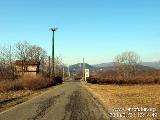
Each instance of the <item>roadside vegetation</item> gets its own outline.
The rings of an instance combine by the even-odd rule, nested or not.
[[[32,76],[27,75],[20,78],[13,80],[1,80],[0,83],[0,111],[2,111],[10,107],[23,102],[27,100],[28,100],[29,97],[33,96],[33,97],[39,94],[42,94],[40,93],[46,89],[43,88],[48,88],[53,85],[53,81],[51,79],[43,77],[42,75],[38,75],[34,77]]]
[[[62,61],[61,57],[55,57],[54,61],[56,70],[55,77],[51,77],[52,68],[51,70],[52,65],[51,58],[49,60],[49,57],[44,49],[37,45],[35,45],[31,44],[26,41],[22,41],[17,43],[13,46],[12,47],[8,47],[0,48],[0,111],[2,110],[1,108],[7,108],[4,106],[9,104],[7,103],[18,101],[18,103],[13,103],[15,104],[22,103],[21,99],[23,99],[23,97],[29,96],[36,93],[39,93],[39,91],[43,91],[44,89],[52,86],[58,84],[62,83],[62,67],[63,69]],[[16,68],[16,60],[21,61],[36,61],[40,63],[39,70],[37,74],[36,75],[30,74],[19,74]],[[26,69],[24,66],[21,68]]]
[[[89,82],[84,85],[93,93],[96,94],[96,95],[105,105],[110,113],[113,113],[118,119],[122,119],[119,115],[119,113],[125,113],[127,112],[122,110],[126,110],[129,108],[152,108],[157,109],[155,113],[151,112],[152,113],[148,114],[149,112],[140,112],[144,114],[139,115],[137,111],[136,110],[136,115],[129,118],[125,117],[123,119],[143,120],[150,119],[159,119],[160,117],[160,85],[160,69],[151,68],[146,66],[142,66],[140,57],[137,53],[130,51],[129,51],[116,56],[113,62],[114,63],[113,67],[105,69],[106,68],[101,68],[96,71],[96,74],[92,75],[88,78],[87,77],[87,82]],[[115,109],[121,111],[114,111]]]
[[[160,97],[160,85],[156,84],[152,85],[148,84],[149,85],[113,85],[115,84],[106,85],[92,84],[88,83],[84,85],[90,90],[90,91],[98,96],[98,97],[104,104],[108,110],[109,114],[110,113],[123,113],[127,111],[118,112],[120,111],[116,112],[114,110],[114,108],[119,108],[119,110],[131,108],[155,108],[158,115],[156,118],[156,113],[154,117],[150,114],[152,116],[147,116],[147,112],[142,112],[145,114],[144,117],[142,117],[134,116],[130,118],[126,118],[124,119],[135,120],[139,120],[139,119],[143,120],[147,120],[160,119]],[[123,119],[119,116],[116,118],[121,119]]]
[[[125,79],[122,77],[103,77],[105,78],[101,77],[89,77],[87,80],[88,83],[99,84],[117,84],[119,85],[126,84],[130,85],[128,84],[160,84],[160,77],[146,76],[135,76],[137,77],[125,78]]]
[[[0,81],[0,92],[7,92],[11,91],[24,90],[36,90],[48,87],[52,85],[53,85],[53,81],[48,78],[43,77],[42,75],[32,76],[26,75],[28,76],[24,76],[16,80],[6,80]]]
[[[44,49],[37,45],[35,45],[31,44],[26,41],[23,41],[16,43],[14,46],[6,48],[7,47],[1,48],[0,49],[0,82],[3,84],[0,84],[1,87],[4,83],[8,84],[7,83],[13,84],[9,86],[13,86],[15,85],[20,86],[17,84],[22,84],[26,82],[28,79],[28,83],[30,80],[31,86],[31,88],[29,89],[34,89],[34,87],[32,87],[32,84],[40,83],[46,83],[42,81],[50,81],[48,80],[51,76],[52,69],[52,64],[51,60],[52,58],[49,59],[49,57]],[[28,62],[32,63],[36,62],[40,63],[39,69],[37,75],[38,76],[33,76],[28,73],[30,75],[24,76],[24,71],[20,76],[19,74],[16,67],[16,60],[20,61],[21,65],[22,64],[21,70],[22,72],[25,68],[26,69],[24,64],[25,64]],[[54,60],[54,64],[56,71],[55,76],[58,77],[62,77],[62,67],[63,69],[62,61],[61,57],[55,57]],[[15,91],[17,89],[22,89],[26,88],[28,89],[30,87],[26,87],[26,86],[24,87],[15,87]],[[35,87],[35,89],[37,89],[36,85]],[[44,85],[44,86],[45,87],[47,85]],[[24,62],[27,61],[26,63]],[[42,86],[41,84],[40,86]],[[35,82],[36,81],[38,82]]]
[[[121,54],[116,56],[113,62],[114,64],[114,66],[110,69],[105,69],[105,68],[97,71],[96,75],[90,75],[92,76],[87,79],[87,82],[95,84],[120,84],[118,85],[125,84],[160,84],[160,70],[158,69],[148,67],[140,65],[141,61],[140,56],[136,53],[132,51],[128,51],[130,52],[125,52]]]

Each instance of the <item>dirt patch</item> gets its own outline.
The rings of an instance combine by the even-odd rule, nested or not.
[[[24,102],[34,97],[39,95],[48,90],[52,88],[46,88],[44,89],[43,89],[35,91],[29,90],[25,90],[13,91],[0,93],[0,112],[2,112],[16,105]]]
[[[35,92],[33,92],[29,90],[22,90],[20,91],[13,91],[0,93],[0,112],[1,112],[17,104],[24,102],[25,101],[24,97],[25,98],[30,95],[34,93]]]

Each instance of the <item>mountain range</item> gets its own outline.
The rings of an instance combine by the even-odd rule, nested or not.
[[[82,70],[83,68],[83,63],[79,63],[71,65],[70,64],[69,70],[70,68],[70,72],[74,72],[78,70]],[[90,65],[87,63],[84,64],[86,69],[93,69],[95,67],[91,65]]]
[[[160,62],[143,62],[139,65],[141,65],[154,68],[160,68]],[[113,62],[110,62],[106,63],[102,63],[93,65],[91,66],[98,67],[112,67],[113,66]]]
[[[85,68],[88,69],[104,68],[112,68],[113,66],[113,62],[109,62],[107,63],[103,63],[92,65],[91,65],[87,63],[85,63]],[[138,66],[141,66],[141,68],[149,68],[147,69],[152,68],[156,68],[156,69],[160,68],[160,62],[143,62]],[[83,66],[83,63],[76,63],[78,64],[74,64],[70,66],[70,71],[72,72],[76,72],[78,70],[82,70]]]

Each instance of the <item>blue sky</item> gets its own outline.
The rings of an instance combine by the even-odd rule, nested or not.
[[[81,62],[83,57],[84,57],[87,63],[93,64],[112,61],[115,56],[125,51],[134,51],[138,53],[143,61],[159,61],[160,59],[160,1],[158,0],[13,0],[0,0],[0,47],[14,45],[16,42],[26,40],[33,44],[39,45],[45,49],[50,56],[51,54],[51,42],[52,34],[48,29],[55,26],[59,28],[55,35],[55,52],[57,56],[61,56],[65,64],[75,64],[73,63]]]

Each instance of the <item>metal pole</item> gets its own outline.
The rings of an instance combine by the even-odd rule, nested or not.
[[[70,68],[69,67],[71,66],[68,66],[68,76],[70,79]]]
[[[84,64],[84,57],[83,59],[83,80],[85,80],[85,72],[84,74],[85,64],[84,66],[85,62]]]
[[[56,30],[51,30],[53,31],[52,42],[52,77],[54,78],[55,77],[55,73],[54,68],[55,70],[54,61],[54,31]]]
[[[52,75],[53,79],[55,76],[55,71],[54,58],[54,32],[58,29],[56,28],[52,28],[50,29],[53,33],[52,40]]]

